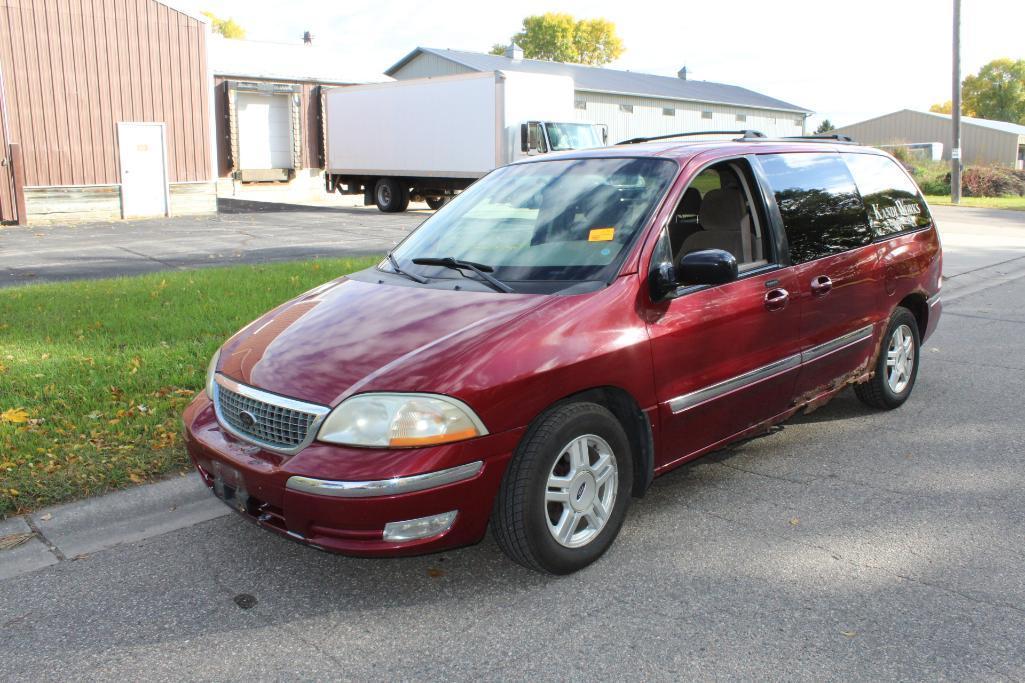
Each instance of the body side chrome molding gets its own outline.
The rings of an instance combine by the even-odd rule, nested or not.
[[[801,352],[802,363],[806,363],[847,347],[856,343],[859,343],[868,339],[873,335],[874,325],[868,325],[834,339],[805,350]]]
[[[679,413],[748,385],[756,383],[795,368],[801,364],[800,354],[795,354],[745,373],[709,386],[672,399],[668,402],[670,409],[674,414]]]
[[[874,325],[867,325],[837,338],[803,351],[701,389],[670,399],[668,404],[672,414],[677,414],[747,386],[766,380],[832,353],[869,339],[873,336]]]
[[[372,481],[337,481],[317,479],[301,476],[291,476],[286,483],[286,489],[311,494],[335,497],[356,498],[395,495],[419,491],[465,480],[476,476],[483,468],[483,460],[470,463],[439,471],[412,476]]]
[[[941,292],[938,292],[928,298],[926,301],[927,306],[931,308],[933,306],[939,302],[941,297]]]

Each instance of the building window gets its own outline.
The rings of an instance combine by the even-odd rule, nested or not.
[[[575,109],[582,110],[586,110],[587,106],[586,100],[580,99],[576,99],[575,102]]]
[[[702,111],[701,116],[702,119],[709,119],[709,120],[713,118],[713,113],[710,111]]]
[[[794,120],[795,125],[800,126],[798,127],[803,126],[804,120],[803,118],[799,117]]]
[[[664,116],[668,116],[672,117],[675,116],[676,110],[672,107],[665,107],[661,109]]]
[[[736,114],[736,121],[739,122],[746,122],[747,120],[747,115],[745,114],[738,114],[740,113]]]
[[[620,104],[619,107],[620,111],[626,113],[632,113],[633,111],[633,105],[624,104]]]

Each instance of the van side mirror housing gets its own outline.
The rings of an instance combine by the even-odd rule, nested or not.
[[[719,285],[728,283],[738,279],[738,265],[734,255],[724,250],[716,249],[709,249],[688,253],[680,260],[676,268],[676,277],[679,282],[686,285]]]

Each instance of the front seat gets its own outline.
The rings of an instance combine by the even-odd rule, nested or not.
[[[750,220],[742,191],[736,188],[724,188],[709,191],[703,198],[699,213],[699,223],[704,229],[686,238],[680,250],[680,258],[690,252],[711,249],[719,249],[727,251],[734,255],[739,263],[744,263],[743,233],[749,229]]]

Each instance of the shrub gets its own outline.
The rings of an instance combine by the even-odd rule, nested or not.
[[[998,167],[975,166],[966,168],[962,175],[962,191],[965,196],[986,197],[996,197],[1013,195],[1025,196],[1025,174],[1009,169]]]

